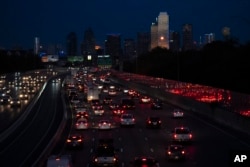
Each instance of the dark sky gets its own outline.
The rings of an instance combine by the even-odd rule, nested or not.
[[[184,23],[189,23],[193,25],[193,32],[194,40],[198,42],[200,37],[207,33],[214,33],[217,40],[223,39],[221,31],[223,27],[230,27],[231,35],[239,39],[242,44],[250,40],[250,0],[2,0],[0,7],[0,47],[9,48],[15,45],[21,46],[26,49],[32,48],[35,35],[39,37],[42,45],[55,44],[60,44],[65,45],[66,41],[66,36],[72,31],[77,33],[79,44],[83,38],[84,32],[89,26],[93,29],[97,43],[103,45],[107,33],[120,33],[123,38],[136,38],[136,33],[140,31],[150,31],[150,25],[161,12],[168,12],[170,21],[170,30],[179,31]]]

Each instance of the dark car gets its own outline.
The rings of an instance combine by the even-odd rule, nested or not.
[[[186,158],[186,153],[184,147],[185,146],[179,145],[169,145],[166,150],[166,155],[168,160],[172,160],[176,161],[185,160]]]
[[[161,117],[151,116],[147,118],[146,123],[146,127],[149,128],[160,128],[162,123],[161,119],[159,118]]]
[[[157,99],[158,100],[154,100],[151,104],[151,109],[157,109],[155,110],[159,109],[163,109],[163,102],[162,101]]]
[[[123,108],[124,109],[135,109],[135,102],[131,99],[122,99],[121,101],[121,105]]]
[[[11,99],[12,99],[10,95],[5,95],[1,96],[0,100],[1,104],[8,105],[6,104],[10,104]]]
[[[134,160],[131,161],[131,167],[160,167],[160,166],[157,160],[153,157],[146,156],[143,156],[139,157],[135,157]]]
[[[119,107],[112,109],[112,112],[114,116],[118,116],[122,115],[125,111],[122,107],[119,106]]]
[[[21,100],[18,98],[12,98],[9,103],[10,103],[11,107],[20,107],[21,105]]]
[[[83,148],[84,143],[82,135],[78,134],[72,134],[68,136],[66,143],[66,147],[70,149],[75,148]]]
[[[112,98],[110,97],[106,97],[103,99],[103,103],[106,104],[111,104],[112,102]]]

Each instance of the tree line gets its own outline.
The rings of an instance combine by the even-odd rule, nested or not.
[[[198,50],[192,50],[176,52],[163,48],[158,47],[143,55],[138,56],[135,60],[124,62],[124,71],[134,73],[173,80],[178,80],[182,82],[186,82],[210,86],[249,94],[250,92],[249,86],[250,84],[249,74],[250,70],[250,63],[249,59],[250,53],[250,42],[243,45],[238,44],[235,40],[228,40],[226,41],[215,41],[206,45],[202,48]]]

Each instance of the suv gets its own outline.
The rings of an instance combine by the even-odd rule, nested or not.
[[[116,151],[114,147],[112,142],[108,141],[100,141],[100,143],[98,145],[94,155],[92,159],[92,165],[95,167],[101,167],[105,166],[112,167],[118,167],[118,156],[116,155]]]

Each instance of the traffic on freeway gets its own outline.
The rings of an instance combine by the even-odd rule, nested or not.
[[[206,167],[215,166],[229,166],[231,153],[240,150],[250,150],[250,136],[227,127],[207,119],[200,117],[189,111],[186,111],[155,98],[147,93],[138,91],[130,87],[112,82],[109,71],[104,70],[99,73],[90,73],[84,69],[78,69],[77,72],[73,72],[69,75],[60,76],[58,80],[50,80],[40,99],[34,107],[32,114],[14,133],[1,143],[1,159],[0,166],[31,166],[52,167],[65,165],[77,167],[106,166],[128,167],[143,166],[159,166],[163,167],[170,166],[202,166]],[[81,88],[87,85],[93,87],[97,87],[99,93],[98,96],[93,96],[93,89]],[[91,94],[91,98],[88,98],[88,94]]]
[[[104,72],[101,74],[88,74],[80,71],[76,75],[72,76],[71,82],[65,83],[64,89],[67,93],[65,98],[70,102],[71,97],[69,92],[76,91],[75,95],[80,100],[77,104],[69,103],[69,111],[72,115],[70,132],[65,138],[61,138],[61,142],[52,150],[48,156],[60,161],[60,156],[67,156],[69,161],[74,167],[87,166],[117,166],[121,167],[144,166],[143,162],[152,161],[151,166],[198,166],[228,166],[230,163],[230,153],[236,150],[250,150],[250,136],[221,125],[205,118],[201,118],[191,112],[181,110],[177,107],[161,102],[161,107],[157,108],[151,107],[155,102],[159,103],[159,99],[155,99],[149,95],[116,83],[110,82],[103,82],[105,78],[109,78],[109,72]],[[82,82],[87,82],[91,81],[92,83],[99,88],[100,95],[95,99],[87,100],[87,96],[86,91],[79,89]],[[78,125],[77,119],[82,119],[75,116],[78,104],[81,108],[83,105],[88,113],[88,117],[82,116],[86,121],[87,128],[80,129],[75,127]],[[80,135],[82,139],[77,142],[72,143],[73,141],[68,139],[72,135]],[[96,114],[94,106],[101,106],[102,114]],[[53,162],[52,159],[43,161],[43,167]],[[115,106],[119,109],[118,113],[113,111]],[[123,104],[124,99],[131,102]],[[106,102],[107,97],[112,99]],[[66,147],[69,144],[74,147]],[[176,115],[176,111],[181,112]]]

